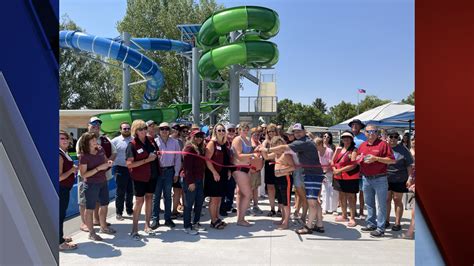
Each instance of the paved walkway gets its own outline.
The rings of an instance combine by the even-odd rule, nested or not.
[[[293,231],[300,226],[295,223],[291,225],[291,230],[278,230],[272,222],[280,219],[263,216],[249,216],[248,219],[254,226],[247,228],[235,225],[236,218],[235,214],[231,214],[225,220],[229,225],[223,230],[216,230],[209,227],[209,217],[207,209],[203,210],[202,224],[208,229],[195,236],[185,234],[182,225],[182,219],[174,220],[177,226],[172,229],[164,226],[158,227],[156,236],[147,236],[141,231],[143,237],[141,241],[133,241],[128,235],[131,229],[131,221],[128,217],[123,221],[115,221],[114,201],[109,206],[109,216],[108,221],[112,223],[112,227],[118,231],[115,235],[100,235],[104,238],[104,242],[92,242],[87,239],[88,234],[77,230],[79,226],[79,218],[71,219],[65,223],[65,235],[71,235],[79,246],[76,250],[60,253],[60,265],[67,265],[73,264],[82,265],[146,265],[169,264],[198,264],[207,265],[212,264],[273,265],[310,264],[393,264],[409,265],[414,264],[414,241],[401,239],[401,232],[392,232],[388,229],[383,239],[370,238],[369,234],[361,232],[361,225],[348,229],[344,224],[334,222],[334,215],[324,215],[324,223],[326,233],[299,236]],[[405,211],[402,220],[402,232],[407,230],[411,211]],[[267,200],[261,200],[261,207],[265,212],[269,209]],[[143,230],[143,221],[138,227]],[[392,224],[394,216],[392,211]]]

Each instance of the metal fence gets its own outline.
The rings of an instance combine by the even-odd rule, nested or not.
[[[240,97],[240,113],[276,113],[277,111],[277,101],[278,101],[276,96],[242,96],[244,97]]]

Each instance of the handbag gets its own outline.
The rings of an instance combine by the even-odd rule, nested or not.
[[[348,175],[348,176],[352,176],[358,174],[360,171],[360,166],[361,165],[357,164],[356,167],[351,170],[344,172],[342,172]],[[341,159],[342,161],[342,158],[350,151],[346,151],[336,162],[337,164]],[[341,176],[342,178],[342,175]]]

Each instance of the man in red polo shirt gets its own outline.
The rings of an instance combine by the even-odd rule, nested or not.
[[[388,143],[379,139],[377,127],[373,125],[367,125],[365,132],[367,136],[367,140],[360,145],[358,151],[364,158],[360,165],[361,167],[361,173],[363,180],[363,189],[365,205],[367,206],[368,215],[366,219],[367,223],[366,227],[360,229],[364,232],[370,232],[371,237],[381,237],[384,235],[386,218],[386,201],[388,188],[387,173],[387,164],[395,164],[395,159],[391,148]],[[378,208],[376,209],[375,198],[377,196]]]

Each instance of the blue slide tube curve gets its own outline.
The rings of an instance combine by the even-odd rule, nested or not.
[[[162,88],[164,84],[164,78],[159,66],[155,62],[136,50],[137,46],[133,44],[129,47],[113,40],[83,33],[78,31],[60,31],[60,48],[71,48],[96,54],[117,60],[127,64],[141,72],[148,79],[144,96],[145,106],[150,106],[158,100]],[[151,50],[164,50],[183,51],[190,50],[191,46],[186,43],[172,40],[152,38],[137,38],[131,39],[144,49]]]

